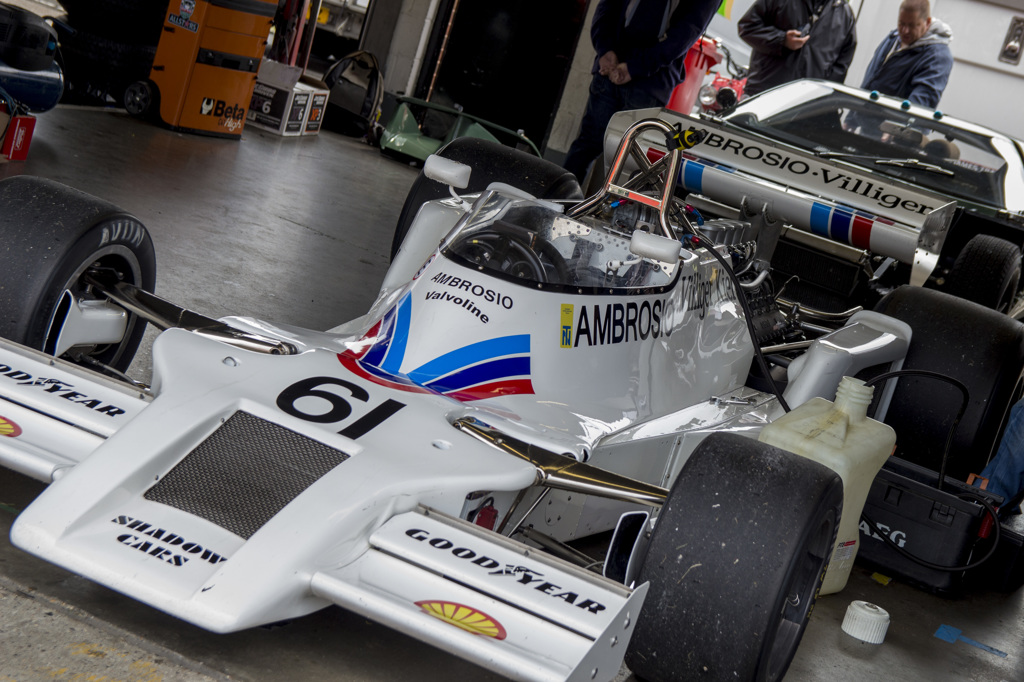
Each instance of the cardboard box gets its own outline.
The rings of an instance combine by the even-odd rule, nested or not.
[[[302,135],[314,135],[319,133],[326,112],[330,91],[323,82],[303,76],[299,84],[310,89],[311,93],[309,105]]]
[[[269,60],[263,60],[247,115],[247,124],[268,130],[283,136],[293,136],[317,134],[321,126],[329,94],[326,85],[320,81],[301,75],[300,69]]]
[[[263,58],[247,114],[247,123],[286,136],[301,136],[309,102],[309,93],[298,91],[297,84],[303,69]]]
[[[0,150],[3,156],[11,160],[26,160],[36,121],[35,117],[28,115],[17,115],[12,118],[7,113],[0,113],[0,130],[7,129]]]

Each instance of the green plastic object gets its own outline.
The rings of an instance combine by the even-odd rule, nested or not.
[[[446,143],[458,137],[472,137],[507,144],[510,139],[525,145],[537,156],[542,156],[535,144],[524,135],[520,133],[450,107],[408,97],[399,97],[396,110],[384,128],[380,141],[381,150],[414,159],[422,162]],[[430,110],[454,118],[454,122],[439,137],[436,131],[432,135],[424,132],[416,115],[416,110]]]

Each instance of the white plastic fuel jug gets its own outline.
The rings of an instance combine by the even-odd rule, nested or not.
[[[844,487],[844,502],[837,538],[820,593],[827,594],[838,592],[845,587],[859,547],[859,520],[872,482],[886,460],[893,452],[896,436],[892,428],[866,416],[874,389],[860,380],[847,376],[841,379],[834,403],[819,397],[809,400],[765,427],[759,437],[760,441],[814,460],[831,468],[841,476]]]

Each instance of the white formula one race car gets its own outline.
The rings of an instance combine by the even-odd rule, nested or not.
[[[22,549],[201,627],[222,633],[296,617],[336,604],[518,680],[610,680],[624,662],[643,679],[781,679],[798,646],[827,567],[843,506],[842,482],[833,470],[756,440],[763,425],[814,396],[833,398],[840,378],[871,367],[926,366],[970,384],[972,401],[957,433],[977,450],[991,451],[1024,365],[1020,329],[1001,314],[922,288],[903,287],[886,299],[883,312],[865,311],[825,329],[775,307],[767,264],[779,228],[768,222],[711,221],[698,229],[672,194],[687,133],[655,119],[629,128],[601,191],[587,199],[551,196],[578,192],[545,162],[473,140],[454,144],[428,161],[400,219],[397,253],[375,304],[365,316],[325,332],[286,328],[249,318],[213,320],[153,296],[154,261],[151,237],[138,219],[105,202],[50,181],[19,176],[0,182],[3,273],[0,294],[0,463],[51,485],[15,520],[10,540]],[[902,377],[882,395],[902,439],[933,429],[941,440],[960,400]],[[123,378],[147,322],[164,329],[154,342],[151,386]],[[653,131],[666,140],[669,153],[652,165],[638,151],[639,134]],[[573,541],[612,531],[605,557],[585,555]],[[473,177],[490,188],[459,195]],[[441,188],[447,197],[423,202],[430,186]],[[965,378],[963,353],[977,356]]]

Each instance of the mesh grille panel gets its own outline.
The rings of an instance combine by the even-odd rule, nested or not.
[[[208,520],[247,540],[287,504],[329,471],[347,459],[349,455],[290,430],[245,412],[238,411],[145,493],[145,499],[168,505]]]

